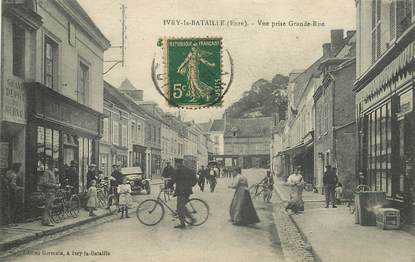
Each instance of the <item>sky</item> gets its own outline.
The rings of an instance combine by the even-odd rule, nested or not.
[[[154,57],[161,63],[162,57],[156,44],[159,37],[223,37],[223,48],[228,50],[232,57],[234,65],[234,73],[233,82],[226,96],[222,107],[193,110],[181,110],[180,115],[186,119],[201,122],[222,117],[225,108],[238,101],[242,93],[250,89],[252,83],[261,78],[271,80],[276,73],[287,75],[292,70],[306,68],[322,55],[322,44],[330,41],[330,29],[355,30],[355,5],[353,0],[192,0],[78,0],[99,28],[115,47],[121,44],[121,4],[126,5],[126,50],[124,67],[118,65],[103,77],[117,88],[126,77],[138,88],[144,90],[144,100],[151,100],[157,102],[163,110],[177,113],[177,109],[169,107],[156,89],[151,79],[151,64]],[[177,26],[167,25],[165,21],[179,19],[188,21],[204,19],[225,20],[226,25],[229,21],[246,21],[249,26]],[[119,49],[113,48],[105,53],[106,60],[120,58]],[[317,21],[320,26],[289,26],[289,21],[300,23]],[[112,63],[105,63],[104,69],[108,68]],[[259,24],[260,20],[269,24]],[[224,60],[229,59],[224,55]],[[285,26],[280,25],[285,22]]]

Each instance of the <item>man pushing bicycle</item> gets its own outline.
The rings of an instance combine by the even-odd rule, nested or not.
[[[177,162],[177,170],[173,174],[172,178],[172,182],[176,184],[174,195],[177,196],[177,210],[180,221],[180,224],[175,226],[175,228],[186,228],[185,221],[185,216],[189,217],[192,221],[194,220],[190,213],[187,211],[185,206],[188,201],[191,194],[193,194],[192,187],[197,184],[197,178],[195,172],[189,168],[183,165],[183,161]]]

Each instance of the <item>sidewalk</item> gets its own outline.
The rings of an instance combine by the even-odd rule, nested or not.
[[[44,236],[51,235],[60,232],[65,231],[71,228],[85,224],[110,215],[108,211],[104,209],[99,209],[95,211],[97,216],[93,217],[89,217],[88,212],[82,209],[79,214],[78,218],[67,218],[53,227],[42,226],[40,220],[32,221],[34,222],[16,224],[16,226],[4,226],[0,227],[0,255],[7,250],[40,238]]]
[[[325,262],[350,261],[379,262],[383,261],[394,262],[415,262],[415,237],[408,233],[400,230],[394,231],[382,230],[376,227],[361,226],[354,223],[354,217],[343,204],[336,209],[331,208],[325,209],[324,196],[318,193],[304,192],[303,197],[305,204],[305,209],[304,213],[290,216],[305,239],[311,244],[313,252],[317,260]],[[284,201],[289,201],[289,187],[283,182],[277,179],[276,184],[276,189],[278,193]]]

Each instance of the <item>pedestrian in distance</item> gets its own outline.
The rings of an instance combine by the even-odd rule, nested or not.
[[[326,171],[324,174],[323,179],[323,183],[325,191],[325,196],[326,204],[325,208],[329,208],[329,204],[331,203],[333,208],[337,208],[335,204],[335,189],[338,182],[338,178],[336,174],[335,175],[335,170],[332,169],[331,165],[327,165],[326,167]]]
[[[228,187],[235,189],[235,191],[230,207],[230,221],[235,225],[248,225],[258,223],[260,222],[251,198],[248,187],[248,181],[246,177],[241,174],[241,170],[242,169],[238,168],[232,171],[234,177],[233,184]]]
[[[335,189],[335,199],[336,204],[341,204],[341,200],[343,196],[342,197],[343,193],[343,187],[341,183],[339,182],[338,182]]]
[[[87,207],[89,212],[89,216],[95,216],[97,215],[93,212],[96,208],[97,200],[97,195],[96,180],[92,179],[91,182],[89,189],[88,187],[87,196],[87,202],[86,207]]]
[[[268,202],[269,203],[271,202],[272,192],[274,188],[274,180],[272,176],[270,171],[267,171],[267,175],[266,176],[261,182],[264,186],[264,190],[263,194],[264,202]]]
[[[87,186],[89,187],[91,184],[92,180],[95,180],[97,184],[98,183],[100,182],[99,179],[95,164],[91,164],[88,166],[87,179]]]
[[[212,192],[213,193],[215,189],[217,182],[217,178],[218,174],[215,170],[214,168],[211,168],[209,172],[209,178],[210,192]]]
[[[198,185],[201,191],[203,192],[204,190],[205,182],[207,174],[206,173],[207,169],[202,165],[201,168],[198,173]]]
[[[131,203],[131,192],[132,192],[131,188],[130,181],[126,179],[123,184],[121,184],[117,187],[117,191],[119,195],[119,204],[121,212],[121,219],[123,219],[125,213],[125,218],[129,218],[128,211],[128,207]]]
[[[171,166],[170,162],[167,162],[165,167],[162,172],[162,177],[165,179],[164,182],[165,189],[167,189],[172,192],[174,190],[174,186],[172,181],[171,180],[173,175],[175,171],[173,167]]]
[[[297,213],[301,211],[304,211],[304,203],[302,197],[302,193],[304,186],[304,182],[303,178],[301,174],[301,166],[297,166],[293,174],[292,174],[288,177],[287,184],[290,186],[291,190],[290,196],[290,200],[286,205],[285,209],[288,210],[288,209],[295,213]]]
[[[115,196],[116,201],[118,201],[119,198],[117,190],[118,184],[119,186],[122,182],[122,176],[121,169],[120,165],[116,164],[114,164],[113,167],[113,172],[111,173],[110,184],[110,190]],[[110,201],[108,201],[106,209],[110,209],[110,207],[113,203],[111,202],[113,201],[111,197]]]
[[[197,184],[197,178],[195,172],[191,169],[185,166],[181,160],[177,164],[177,169],[172,178],[173,183],[176,185],[174,194],[177,198],[177,208],[178,216],[181,224],[175,226],[175,228],[179,228],[183,229],[186,227],[185,222],[185,217],[189,217],[193,222],[195,220],[185,206],[189,199],[189,195],[193,194],[192,188]]]

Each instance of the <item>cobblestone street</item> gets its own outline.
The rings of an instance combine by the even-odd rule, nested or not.
[[[82,261],[112,261],[116,256],[117,260],[131,261],[134,254],[138,255],[133,260],[150,261],[222,261],[226,255],[226,261],[284,261],[283,255],[287,255],[287,261],[312,261],[310,260],[300,260],[309,255],[304,250],[300,235],[292,234],[295,229],[288,217],[283,211],[278,211],[275,217],[280,221],[278,226],[274,225],[273,209],[279,209],[278,205],[264,204],[261,199],[255,200],[255,206],[261,221],[257,226],[247,227],[233,226],[228,220],[228,208],[234,191],[226,187],[231,183],[231,179],[221,178],[218,182],[217,190],[213,193],[207,192],[201,192],[195,186],[195,195],[207,201],[210,207],[210,217],[204,225],[183,230],[172,228],[178,223],[167,212],[163,222],[153,227],[148,227],[139,223],[132,211],[131,214],[132,218],[121,220],[111,217],[102,219],[108,223],[95,222],[88,227],[84,226],[79,229],[73,229],[70,235],[66,233],[61,233],[62,238],[56,239],[60,236],[50,236],[26,246],[16,256],[6,258],[10,261],[31,261],[37,256],[44,261],[69,261],[75,255],[79,254]],[[264,175],[263,171],[245,173],[252,184],[257,181]],[[283,247],[287,249],[283,253],[277,228],[284,231],[281,237],[285,242]],[[85,256],[84,251],[89,252],[93,251],[102,252],[102,256]],[[146,195],[134,196],[136,202],[146,199]],[[62,252],[63,256],[55,255],[47,255],[47,252]],[[168,203],[175,206],[175,197]],[[154,186],[153,194],[157,193],[157,186]],[[291,242],[287,234],[295,237]],[[40,255],[35,254],[40,251]]]

